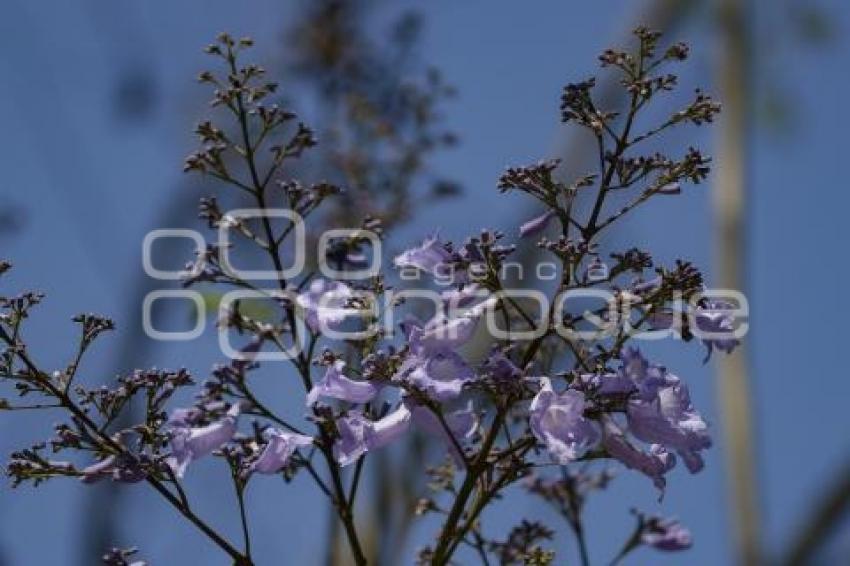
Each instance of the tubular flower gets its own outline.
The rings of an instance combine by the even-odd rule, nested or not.
[[[352,464],[369,451],[383,447],[400,438],[409,428],[411,417],[410,410],[402,403],[396,410],[376,421],[372,421],[360,412],[351,412],[337,420],[337,428],[339,435],[334,445],[334,457],[342,467]]]
[[[550,209],[538,216],[522,224],[519,229],[520,237],[524,238],[536,235],[544,231],[547,227],[552,219],[555,215],[555,211]]]
[[[313,445],[313,439],[308,436],[280,430],[276,428],[270,428],[265,430],[263,434],[268,443],[260,455],[250,466],[250,471],[262,474],[275,474],[285,467],[298,448]]]
[[[346,365],[344,361],[338,360],[328,367],[323,378],[313,386],[306,399],[307,406],[314,406],[320,397],[327,397],[355,403],[366,403],[373,399],[380,389],[368,381],[356,381],[344,376],[343,371]]]
[[[240,404],[234,404],[222,419],[208,425],[200,427],[192,427],[185,418],[187,413],[183,412],[176,412],[175,416],[169,421],[171,438],[170,442],[171,455],[165,460],[177,478],[182,478],[188,466],[191,462],[209,454],[231,440],[236,433],[237,419],[240,412]]]
[[[296,297],[296,304],[303,310],[306,324],[313,332],[318,332],[325,328],[333,328],[341,323],[349,316],[355,314],[360,311],[346,306],[348,302],[353,296],[353,292],[350,287],[340,282],[323,279],[317,279],[312,281],[307,291],[300,294]]]
[[[627,409],[627,417],[630,431],[635,437],[646,442],[660,444],[680,455],[691,473],[696,473],[703,468],[704,463],[699,451],[710,447],[711,443],[706,424],[698,412],[693,408],[686,385],[673,376],[675,382],[658,389],[656,397],[650,400],[636,399],[629,401]]]
[[[645,452],[636,447],[628,440],[620,427],[611,419],[607,418],[604,422],[603,429],[603,445],[610,456],[618,460],[628,468],[637,470],[652,479],[656,488],[663,492],[666,486],[665,474],[675,466],[675,456],[656,443],[650,446],[649,452]]]
[[[584,417],[585,397],[584,392],[570,389],[560,395],[554,391],[548,378],[540,378],[541,384],[540,390],[531,403],[529,417],[531,429],[537,439],[544,444],[553,460],[559,464],[564,465],[581,457],[588,450],[598,443],[600,436],[597,426],[592,422]]]
[[[447,264],[451,259],[451,255],[444,245],[439,239],[439,235],[435,233],[430,236],[426,237],[419,246],[406,250],[394,258],[394,265],[399,268],[412,267],[426,272],[435,275],[439,274],[441,268]]]

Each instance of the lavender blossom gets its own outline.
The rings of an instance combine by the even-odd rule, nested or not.
[[[411,413],[406,405],[401,404],[397,409],[376,421],[372,421],[360,412],[351,412],[337,419],[337,428],[339,435],[334,445],[334,457],[341,466],[346,466],[352,464],[369,451],[383,447],[398,439],[408,430],[411,419]]]
[[[620,427],[610,418],[606,418],[603,423],[603,437],[602,444],[610,456],[618,460],[628,468],[637,470],[649,477],[657,489],[663,493],[666,486],[665,474],[675,466],[675,456],[658,444],[654,444],[650,446],[649,452],[645,452],[636,447],[629,441]]]
[[[732,304],[726,301],[714,300],[709,300],[696,309],[695,324],[700,331],[722,336],[719,337],[707,337],[702,339],[707,351],[704,361],[708,361],[715,348],[729,355],[736,347],[740,345],[740,341],[734,337],[734,318],[731,313],[734,308]]]
[[[675,382],[658,390],[657,395],[653,400],[633,399],[628,403],[627,412],[629,428],[632,434],[639,439],[651,443],[657,443],[677,452],[681,456],[690,472],[695,473],[701,470],[704,464],[699,451],[710,447],[711,443],[706,424],[700,415],[692,406],[686,385],[673,376]]]
[[[550,223],[551,219],[555,217],[555,210],[550,209],[542,214],[522,224],[519,230],[520,237],[524,238],[537,235],[544,231]]]
[[[394,380],[406,382],[423,390],[437,401],[446,401],[459,396],[465,384],[475,379],[474,371],[454,349],[463,345],[471,339],[478,321],[490,304],[488,300],[468,310],[459,316],[449,318],[438,315],[424,325],[411,324],[409,334],[410,354],[394,376]]]
[[[267,428],[263,434],[267,442],[263,451],[250,466],[250,471],[262,474],[275,474],[285,467],[298,448],[313,445],[313,439],[308,436],[280,430],[276,428]]]
[[[306,399],[307,407],[315,405],[320,397],[329,397],[355,403],[366,403],[373,399],[380,389],[368,381],[355,381],[345,376],[343,372],[346,365],[344,361],[338,360],[328,367],[323,378],[313,386]]]
[[[475,378],[475,373],[459,354],[450,350],[442,350],[433,353],[422,359],[407,376],[407,382],[423,390],[432,398],[438,401],[445,401],[458,397],[461,393],[463,386]]]
[[[187,413],[183,411],[175,412],[170,421],[170,437],[171,455],[165,460],[177,478],[182,478],[190,463],[209,454],[231,440],[236,432],[237,419],[240,412],[240,404],[234,404],[222,419],[208,425],[200,427],[192,427],[186,419]]]
[[[481,318],[496,302],[492,299],[488,299],[454,316],[448,316],[444,313],[439,313],[425,324],[418,328],[418,332],[414,333],[415,325],[411,328],[410,341],[412,347],[421,350],[455,349],[464,345],[473,337],[478,323]]]
[[[663,367],[649,363],[637,348],[628,348],[621,356],[622,365],[618,371],[618,380],[621,387],[627,387],[625,380],[631,382],[637,398],[647,400],[654,399],[657,395],[659,388],[671,385],[679,378],[672,378]]]
[[[402,403],[398,408],[377,421],[373,422],[367,430],[367,434],[366,441],[368,450],[373,450],[387,445],[398,439],[408,431],[411,420],[411,412],[407,406]]]
[[[407,250],[395,257],[393,262],[395,266],[401,268],[412,267],[424,271],[433,275],[438,275],[441,268],[447,264],[451,259],[451,255],[439,238],[438,234],[435,233],[430,236],[426,237],[419,246]]]
[[[307,291],[298,295],[296,299],[297,305],[304,310],[306,324],[313,332],[318,332],[325,328],[333,328],[340,324],[349,316],[359,311],[345,306],[353,296],[353,292],[350,287],[340,282],[323,279],[317,279],[312,281]]]
[[[600,436],[597,426],[584,417],[585,401],[585,393],[571,388],[560,395],[554,391],[548,378],[540,377],[541,387],[531,404],[529,421],[532,431],[537,439],[544,444],[553,460],[563,466],[583,456],[586,451],[598,443]]]
[[[336,420],[336,425],[339,435],[334,444],[334,459],[342,466],[347,466],[357,461],[368,449],[367,440],[371,423],[361,412],[350,412]]]
[[[740,345],[740,341],[734,335],[735,330],[734,305],[728,301],[716,300],[704,300],[702,304],[696,307],[693,314],[693,324],[699,336],[707,351],[703,362],[708,362],[715,348],[729,355]],[[669,310],[653,313],[647,320],[653,330],[674,329],[681,332],[681,327],[674,327],[683,315],[679,312]],[[705,332],[713,336],[704,336]]]

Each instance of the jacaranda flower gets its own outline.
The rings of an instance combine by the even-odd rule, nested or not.
[[[340,324],[348,317],[361,311],[346,306],[348,302],[353,296],[353,292],[350,287],[340,282],[323,279],[316,279],[310,283],[308,290],[298,295],[295,302],[303,311],[306,324],[313,332],[319,332],[324,328],[333,328]]]
[[[538,216],[522,224],[519,230],[520,236],[524,238],[536,235],[542,232],[549,224],[551,220],[555,215],[555,211],[550,209]]]
[[[399,438],[408,430],[411,419],[411,413],[406,405],[400,404],[398,408],[376,421],[371,421],[362,413],[352,411],[336,420],[339,435],[334,446],[334,457],[341,466],[346,466],[355,462],[367,452],[387,445]]]
[[[368,449],[367,440],[369,428],[372,422],[360,412],[350,412],[336,420],[336,425],[339,435],[334,444],[334,457],[341,466],[347,466],[357,461]]]
[[[702,341],[706,346],[707,350],[705,361],[709,359],[715,348],[727,354],[731,353],[741,342],[734,336],[735,326],[733,313],[735,307],[729,301],[715,300],[707,300],[704,304],[697,308],[695,319],[695,325],[699,331],[710,335],[701,337]]]
[[[583,392],[571,389],[559,394],[554,391],[548,378],[542,377],[540,390],[531,403],[529,420],[532,431],[537,439],[544,444],[553,460],[559,464],[564,465],[581,457],[588,450],[598,443],[600,435],[597,425],[584,417],[585,397]]]
[[[266,446],[256,460],[250,466],[250,471],[262,474],[275,474],[285,467],[298,448],[313,445],[313,439],[308,436],[272,428],[268,428],[264,431],[263,435],[267,442]]]
[[[327,368],[324,377],[313,386],[306,399],[307,406],[312,406],[318,401],[319,397],[327,397],[355,403],[366,403],[373,399],[380,389],[368,381],[355,381],[345,376],[343,372],[346,365],[344,361],[338,360]]]
[[[609,417],[604,420],[603,427],[603,445],[610,456],[618,460],[628,468],[637,470],[652,479],[655,485],[662,493],[667,483],[664,475],[675,466],[675,456],[660,445],[654,444],[649,447],[649,452],[645,452],[632,444],[625,435],[621,428]]]
[[[224,417],[213,423],[200,427],[192,427],[185,417],[186,413],[176,413],[176,418],[172,418],[169,423],[171,437],[170,441],[171,453],[166,462],[172,470],[176,477],[182,478],[188,466],[191,462],[209,454],[231,440],[236,433],[237,419],[240,412],[240,404],[233,404]]]
[[[434,352],[422,358],[413,368],[407,376],[407,382],[423,390],[432,398],[438,401],[445,401],[458,397],[461,393],[463,386],[475,377],[475,373],[463,359],[460,355],[453,351],[445,349]]]
[[[673,376],[675,382],[658,389],[656,397],[652,399],[634,399],[628,402],[627,413],[629,430],[635,437],[649,443],[658,443],[680,455],[691,473],[696,473],[703,468],[703,460],[699,452],[710,447],[711,443],[706,424],[700,415],[692,406],[686,385]]]
[[[401,268],[412,267],[434,275],[440,274],[440,269],[448,263],[451,259],[451,255],[443,243],[439,240],[439,236],[436,233],[426,238],[418,247],[411,248],[405,251],[394,258],[394,266]]]

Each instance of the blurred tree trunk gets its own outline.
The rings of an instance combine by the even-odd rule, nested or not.
[[[717,77],[723,109],[721,115],[716,153],[715,184],[713,188],[715,221],[716,284],[723,288],[741,290],[745,288],[744,273],[747,250],[744,225],[747,143],[749,118],[747,88],[750,56],[747,36],[745,0],[719,0],[719,31],[722,49],[717,66]],[[750,385],[747,373],[746,347],[740,347],[731,355],[718,357],[718,392],[725,437],[722,444],[725,450],[729,496],[730,521],[736,547],[736,563],[743,565],[753,565],[761,563],[759,501],[755,466]]]

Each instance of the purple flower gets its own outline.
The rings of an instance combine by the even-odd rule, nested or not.
[[[348,317],[359,312],[356,308],[345,307],[353,295],[351,288],[340,282],[323,279],[317,279],[312,281],[307,291],[298,295],[296,299],[297,305],[304,310],[305,322],[312,331],[318,332],[325,328],[332,328],[340,324]]]
[[[692,546],[692,537],[690,531],[674,519],[662,519],[658,517],[649,517],[645,522],[640,538],[642,543],[663,551],[675,551],[686,550]]]
[[[377,421],[371,421],[359,412],[350,412],[336,421],[339,436],[334,445],[334,457],[341,466],[346,466],[355,462],[368,451],[377,449],[387,445],[402,436],[409,428],[411,413],[405,405],[401,404],[397,409]]]
[[[344,376],[343,371],[346,365],[344,361],[338,360],[328,367],[323,378],[313,386],[307,397],[306,401],[307,407],[315,405],[319,397],[329,397],[355,403],[366,403],[373,399],[380,389],[368,381],[356,381]]]
[[[600,436],[597,426],[584,417],[585,397],[583,392],[571,389],[559,394],[554,391],[548,378],[542,377],[540,390],[530,405],[530,427],[536,438],[545,445],[552,459],[559,464],[564,465],[581,457],[588,450],[598,443]]]
[[[671,378],[665,368],[649,363],[637,348],[628,348],[621,356],[622,365],[618,372],[619,378],[632,382],[637,398],[648,400],[656,398],[659,388],[671,385],[673,381],[678,382],[678,378]]]
[[[336,420],[336,424],[339,435],[334,444],[334,457],[341,466],[347,466],[357,461],[368,450],[367,441],[368,429],[372,423],[360,412],[350,412]]]
[[[555,215],[555,210],[547,210],[546,212],[522,224],[519,230],[521,238],[537,235],[547,228],[548,224]]]
[[[298,448],[313,445],[312,437],[280,430],[275,428],[270,428],[265,430],[263,434],[267,442],[265,448],[255,461],[250,465],[250,471],[262,474],[275,474],[285,467],[294,453]]]
[[[735,330],[735,306],[728,301],[716,300],[704,300],[702,304],[694,310],[691,333],[695,332],[707,349],[706,356],[703,361],[708,362],[715,348],[729,355],[741,342],[734,336]],[[680,321],[684,315],[679,312],[669,310],[652,314],[648,319],[651,329],[660,330],[673,329],[681,333],[681,326],[674,327],[675,323],[681,325]]]
[[[661,444],[667,448],[676,452],[681,456],[690,472],[694,474],[703,468],[704,463],[699,451],[710,447],[711,443],[706,424],[698,412],[693,408],[686,385],[671,375],[671,384],[658,389],[657,394],[653,399],[634,399],[628,402],[627,413],[629,428],[634,436],[646,442]]]
[[[707,300],[705,304],[697,308],[695,316],[695,325],[700,332],[712,334],[714,336],[701,338],[707,349],[707,353],[704,361],[708,361],[715,348],[727,354],[731,353],[741,342],[734,337],[734,305],[726,301],[716,300]]]
[[[629,431],[638,439],[648,443],[659,444],[679,454],[692,474],[702,469],[704,461],[698,452],[711,446],[706,424],[700,415],[692,406],[687,387],[679,378],[660,366],[649,363],[638,350],[631,348],[622,354],[622,365],[618,372],[618,381],[627,380],[634,385],[634,393],[628,402],[626,412]]]
[[[438,275],[440,271],[451,259],[451,255],[443,243],[439,241],[439,235],[436,233],[426,238],[418,247],[411,248],[405,251],[394,258],[394,265],[399,268],[412,267],[432,274],[433,275]]]
[[[423,390],[432,398],[438,401],[445,401],[458,397],[464,385],[475,378],[474,372],[458,353],[449,350],[442,350],[430,354],[415,365],[406,378],[409,383]]]
[[[165,460],[177,478],[182,478],[188,466],[191,462],[209,454],[231,440],[236,432],[237,419],[240,412],[240,404],[234,404],[220,420],[202,427],[192,427],[187,420],[188,412],[179,410],[175,412],[169,422],[171,439],[170,438],[171,455]]]
[[[478,321],[490,304],[488,300],[468,310],[459,316],[448,318],[438,315],[424,325],[409,324],[409,336],[410,354],[396,373],[394,380],[407,382],[425,391],[435,400],[444,401],[458,397],[464,385],[475,378],[474,371],[454,349],[461,346],[470,340],[473,335]]]
[[[481,318],[496,302],[492,299],[488,299],[454,316],[448,316],[444,313],[439,313],[425,324],[418,327],[414,323],[410,328],[409,340],[412,348],[417,354],[429,350],[455,349],[469,342],[474,335],[478,323]]]
[[[373,450],[387,445],[396,440],[406,433],[409,428],[411,420],[411,412],[407,406],[403,402],[397,409],[377,421],[374,421],[368,429],[366,440],[368,450]]]
[[[675,456],[658,444],[651,445],[649,452],[645,452],[634,446],[626,437],[623,431],[611,418],[604,420],[603,429],[603,445],[610,456],[618,460],[628,468],[637,470],[651,478],[656,488],[663,492],[666,485],[664,474],[675,466]]]

